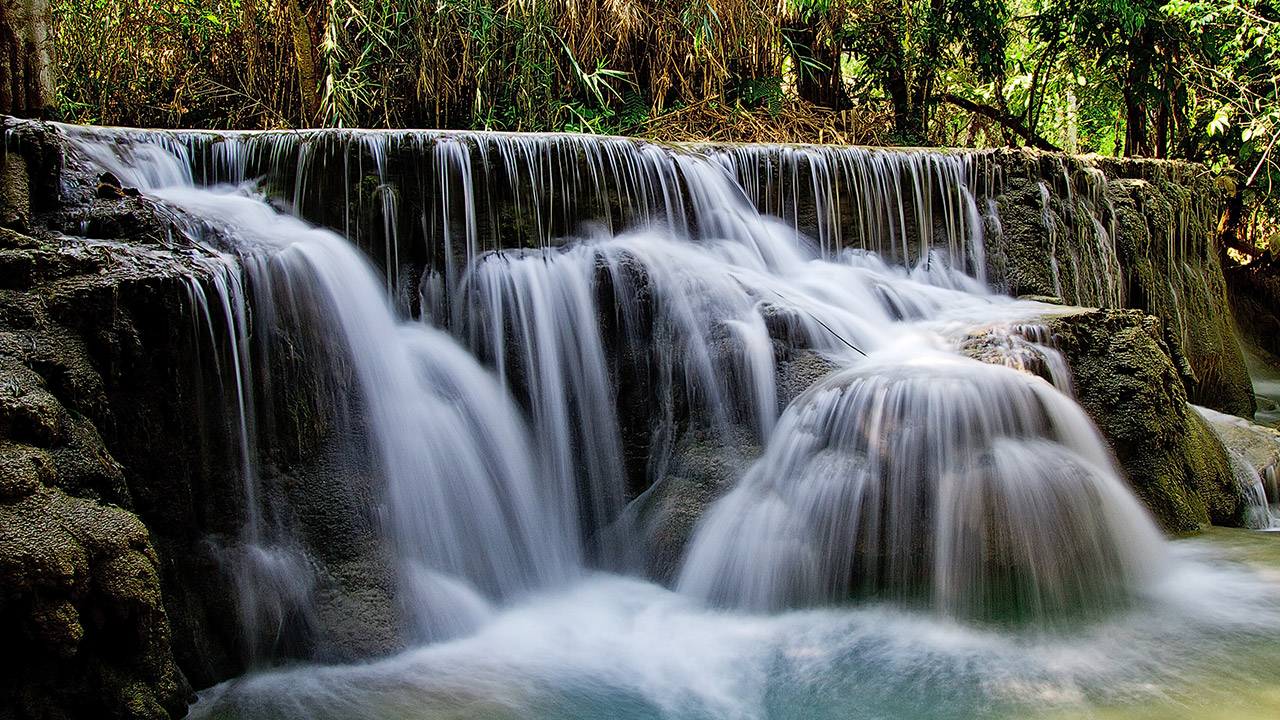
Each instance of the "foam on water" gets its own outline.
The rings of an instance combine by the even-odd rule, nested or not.
[[[421,648],[373,664],[343,667],[306,667],[259,673],[210,689],[192,709],[192,717],[353,718],[526,717],[587,718],[926,718],[1022,717],[1038,712],[1089,714],[1101,707],[1208,701],[1212,693],[1181,685],[1225,663],[1230,674],[1264,678],[1268,668],[1239,668],[1229,658],[1253,643],[1270,643],[1272,658],[1279,651],[1274,630],[1280,611],[1276,589],[1198,543],[1185,543],[1175,551],[1177,571],[1142,595],[1131,609],[1111,617],[1058,630],[1030,632],[969,625],[885,606],[799,611],[770,615],[709,611],[687,597],[635,580],[601,575],[505,611],[470,638]]]

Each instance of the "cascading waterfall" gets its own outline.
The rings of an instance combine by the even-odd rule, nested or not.
[[[240,193],[191,189],[184,168],[164,169],[155,145],[85,143],[98,163],[198,217],[219,223],[218,232],[245,257],[274,253],[254,279],[275,306],[323,308],[318,319],[344,337],[387,480],[390,534],[409,566],[462,579],[485,597],[503,597],[577,563],[562,551],[550,561],[533,552],[536,525],[562,529],[550,548],[576,547],[573,521],[589,538],[618,517],[628,493],[615,387],[617,359],[605,349],[610,304],[619,347],[646,354],[639,364],[660,378],[659,398],[679,393],[692,413],[719,430],[737,423],[768,440],[777,417],[775,341],[803,344],[881,379],[894,376],[875,362],[878,351],[916,333],[925,341],[916,351],[930,356],[949,343],[944,326],[966,315],[999,316],[1002,304],[961,270],[981,266],[982,226],[968,182],[974,169],[942,155],[910,153],[904,161],[856,150],[833,159],[783,152],[777,161],[778,183],[794,190],[803,164],[819,187],[817,245],[756,211],[756,204],[782,207],[766,188],[754,202],[733,179],[749,171],[751,156],[740,149],[711,149],[711,162],[695,154],[669,153],[663,166],[653,148],[606,140],[582,183],[594,189],[617,188],[648,199],[639,229],[616,236],[608,228],[553,252],[477,254],[477,224],[463,220],[466,271],[445,269],[456,329],[526,401],[536,452],[522,446],[526,433],[495,394],[482,397],[479,369],[464,378],[443,372],[450,363],[470,369],[466,355],[423,324],[396,325],[371,276],[336,236],[309,228]],[[1001,496],[1016,492],[1004,469],[1020,442],[1056,446],[1073,491],[1038,498],[1040,509],[1066,515],[1072,495],[1124,496],[1097,441],[1053,435],[1063,416],[1039,417],[1008,396],[1027,392],[994,382],[970,396],[975,370],[943,364],[936,371],[961,377],[931,406],[928,392],[903,378],[893,383],[902,411],[886,415],[864,402],[831,415],[839,425],[797,431],[792,418],[749,477],[735,494],[706,522],[724,522],[768,545],[798,531],[775,518],[756,528],[728,510],[757,483],[803,476],[810,458],[777,459],[802,431],[849,457],[844,469],[821,460],[795,522],[814,531],[825,522],[811,517],[825,492],[849,501],[863,493],[884,496],[830,526],[853,534],[843,544],[822,536],[805,553],[831,553],[866,567],[821,568],[815,577],[775,585],[776,572],[798,572],[806,558],[758,552],[743,542],[706,540],[717,532],[705,528],[691,551],[682,586],[709,598],[758,608],[833,600],[851,592],[849,574],[871,587],[923,585],[979,596],[996,592],[977,579],[972,590],[951,588],[1009,536],[984,538],[958,558],[945,558],[951,524],[930,507],[967,495],[993,496],[965,510],[965,517],[999,511],[1016,526],[1024,511]],[[1135,573],[1063,565],[1062,577],[1037,576],[1038,568],[990,570],[1028,576],[1013,593],[1051,614],[1092,589],[1106,596],[1133,589]],[[541,236],[557,224],[518,189],[546,190],[571,173],[545,152],[555,144],[584,149],[585,140],[506,138],[497,141],[503,167],[528,174],[513,193],[516,210],[530,213]],[[863,195],[891,199],[887,216],[875,205],[860,206],[865,245],[917,265],[909,274],[881,264],[880,253],[833,255],[839,221],[831,193],[833,168],[863,178]],[[388,179],[389,134],[361,134],[357,147],[369,156],[383,231],[388,295],[397,296],[395,193]],[[474,173],[447,170],[465,160],[457,137],[445,137],[435,156],[445,162],[440,185],[461,182],[462,212],[476,212]],[[1109,533],[1111,524],[1150,526],[1132,501],[1097,515],[1086,536]],[[212,153],[213,159],[242,166],[214,169],[213,177],[246,178],[244,138],[231,135],[233,149]],[[209,153],[204,135],[165,137],[177,160]],[[856,446],[856,432],[890,435],[915,426],[926,431],[875,440],[892,448],[880,454]],[[979,489],[921,489],[950,476],[989,478]],[[714,571],[707,564],[741,565],[734,552],[755,558],[750,577]],[[935,600],[947,612],[983,613],[984,601]],[[1073,541],[1067,536],[1042,539],[1044,558],[1062,554]],[[435,479],[458,470],[473,480],[446,491]],[[670,439],[678,419],[669,411],[651,434]],[[1152,549],[1124,543],[1103,565]],[[514,522],[478,522],[479,532],[460,517],[514,518]],[[766,598],[747,588],[764,583],[778,596]],[[662,468],[664,458],[651,451],[646,469]],[[913,535],[926,516],[933,530]],[[1023,543],[1036,534],[1010,528]],[[1084,583],[1071,591],[1051,589],[1069,582]],[[609,184],[599,180],[606,166],[614,169]],[[924,234],[941,227],[943,243]],[[979,412],[986,392],[996,404]],[[756,512],[757,499],[736,514]],[[457,207],[446,193],[440,207]],[[670,441],[649,445],[669,452]],[[445,256],[455,257],[450,234]],[[446,210],[441,227],[455,224]]]
[[[671,148],[617,138],[431,132],[167,133],[66,128],[89,161],[172,208],[187,237],[236,259],[191,288],[210,333],[230,337],[246,503],[260,492],[252,384],[271,382],[255,344],[307,336],[295,348],[320,366],[341,423],[367,439],[377,481],[368,507],[397,563],[401,604],[418,650],[370,666],[271,672],[208,692],[197,716],[380,717],[423,707],[520,716],[804,717],[808,702],[835,716],[891,714],[899,703],[923,716],[970,716],[1029,687],[1069,685],[1085,696],[1107,686],[1093,662],[1137,685],[1199,629],[1194,618],[1245,622],[1162,594],[1183,569],[1120,477],[1096,429],[1068,396],[1066,367],[1035,320],[1047,307],[988,293],[986,241],[1001,225],[991,194],[996,172],[980,155],[707,145]],[[643,581],[585,572],[587,567],[629,571],[636,538],[628,503],[664,482],[683,439],[711,435],[725,447],[746,436],[765,451],[702,518],[686,553],[675,595]],[[241,577],[244,623],[267,627],[310,599],[303,540],[250,507],[241,543],[265,556]],[[780,382],[783,364],[801,349],[838,368],[789,403]],[[992,628],[1059,632],[1080,620],[1114,623],[1120,640],[1079,639],[1064,650]],[[933,661],[952,669],[919,682],[982,688],[949,709],[956,695],[943,687],[934,702],[885,691]],[[789,701],[792,686],[825,698],[824,674],[839,674],[838,702]],[[960,354],[979,330],[998,346],[986,364]],[[1115,269],[1111,233],[1094,217],[1099,266]],[[1121,285],[1109,269],[1106,280],[1076,292],[1115,300]],[[1124,613],[1143,604],[1161,608],[1161,622]],[[1084,206],[1100,207],[1102,191],[1091,186]],[[1228,573],[1222,587],[1249,585]]]
[[[254,308],[272,324],[290,324],[290,317],[269,318],[273,310],[299,309],[302,324],[314,323],[326,329],[355,373],[358,395],[385,484],[385,530],[402,563],[404,604],[422,639],[437,639],[473,629],[491,599],[505,598],[549,582],[562,582],[580,566],[570,507],[557,506],[563,499],[538,486],[529,463],[528,433],[507,397],[492,378],[446,334],[422,324],[397,322],[376,274],[356,250],[338,236],[311,227],[227,186],[214,192],[190,186],[175,154],[139,152],[134,147],[84,144],[85,152],[123,181],[142,188],[188,215],[186,234],[194,240],[227,244],[242,257],[241,266],[262,299]],[[217,276],[213,285],[236,336],[233,342],[239,417],[249,415],[242,364],[247,353],[242,291]],[[267,533],[258,512],[251,423],[242,420],[240,429],[248,513],[244,539],[255,555],[272,554],[261,541]],[[281,599],[259,596],[273,588],[295,591],[279,579],[268,582],[249,572],[241,590],[251,616]],[[286,566],[275,554],[264,566]],[[342,368],[332,367],[329,375],[342,376]]]
[[[1231,452],[1230,457],[1235,478],[1241,490],[1247,505],[1245,512],[1246,527],[1259,530],[1273,530],[1280,529],[1280,520],[1271,510],[1262,473],[1237,452]]]
[[[215,363],[215,377],[230,379],[230,386],[220,389],[231,410],[225,414],[233,425],[229,435],[235,443],[236,467],[241,480],[245,518],[238,547],[226,561],[239,591],[239,606],[244,646],[251,662],[265,662],[291,640],[306,633],[317,621],[310,609],[316,580],[314,569],[297,541],[267,519],[259,459],[254,373],[254,359],[250,356],[248,302],[240,265],[233,256],[219,254],[203,263],[209,273],[208,283],[213,295],[195,277],[188,284],[197,326],[206,328]],[[223,370],[218,349],[220,338],[226,338],[226,360],[230,371]]]
[[[690,549],[679,588],[716,604],[762,610],[823,604],[854,598],[883,598],[933,607],[946,614],[964,617],[1046,620],[1084,610],[1106,610],[1159,576],[1162,553],[1158,531],[1117,476],[1100,436],[1079,408],[1038,377],[921,348],[883,354],[823,380],[790,406],[765,455],[705,520]]]
[[[472,308],[467,336],[475,339],[509,385],[524,388],[548,473],[567,494],[576,486],[583,500],[582,517],[589,533],[618,517],[626,490],[615,386],[629,373],[666,407],[651,414],[660,421],[642,430],[650,436],[644,477],[630,482],[641,489],[660,479],[679,421],[669,406],[679,399],[723,438],[736,426],[760,440],[769,436],[778,413],[775,344],[802,344],[824,353],[866,352],[885,343],[896,321],[932,318],[992,305],[976,282],[938,262],[923,262],[911,275],[891,269],[873,255],[851,251],[836,262],[820,261],[820,250],[796,239],[789,229],[758,214],[739,189],[717,166],[695,158],[678,159],[698,231],[694,243],[652,224],[620,235],[587,236],[557,251],[485,254],[476,259],[462,281],[462,306]],[[953,291],[965,287],[978,297]]]

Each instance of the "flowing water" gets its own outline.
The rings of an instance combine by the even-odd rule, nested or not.
[[[64,129],[88,161],[172,209],[180,232],[210,249],[212,281],[195,283],[191,294],[209,332],[231,348],[221,375],[231,401],[247,516],[230,572],[238,582],[247,647],[261,649],[258,670],[203,692],[194,717],[402,718],[409,717],[958,717],[1150,712],[1220,706],[1219,677],[1262,688],[1244,701],[1275,710],[1268,671],[1280,657],[1280,598],[1274,573],[1234,561],[1213,539],[1168,543],[1124,484],[1097,430],[1067,394],[1069,379],[1038,318],[1052,308],[992,294],[986,289],[985,235],[1000,228],[989,194],[995,179],[979,157],[939,153],[735,147],[664,148],[621,139],[433,133],[207,134]],[[321,369],[337,422],[366,444],[380,536],[392,555],[410,651],[358,666],[268,667],[285,608],[306,617],[318,559],[301,532],[262,508],[253,383],[269,383],[271,337],[311,338],[299,346]],[[672,589],[630,575],[644,550],[627,503],[661,487],[691,438],[706,438],[753,462],[697,524]],[[1110,232],[1094,217],[1096,285],[1076,292],[1120,300]],[[831,371],[798,396],[784,378],[802,349]],[[964,354],[983,337],[985,364]]]

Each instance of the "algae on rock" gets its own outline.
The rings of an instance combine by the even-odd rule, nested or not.
[[[1134,310],[1097,310],[1059,316],[1051,319],[1057,345],[1071,368],[1077,398],[1108,440],[1131,486],[1168,532],[1193,532],[1205,524],[1240,526],[1245,508],[1227,452],[1210,427],[1190,405],[1159,319]]]
[[[1062,157],[1024,151],[1001,151],[994,156],[1007,176],[996,199],[1001,223],[988,239],[988,273],[995,288],[1009,294],[1057,297],[1069,305],[1138,309],[1164,320],[1164,340],[1180,360],[1178,370],[1191,402],[1234,414],[1252,416],[1254,401],[1248,373],[1236,342],[1235,327],[1227,308],[1227,294],[1216,241],[1214,205],[1216,194],[1207,177],[1192,164],[1149,160]]]

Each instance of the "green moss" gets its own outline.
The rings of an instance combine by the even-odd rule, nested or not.
[[[184,705],[187,691],[172,657],[166,616],[163,609],[155,556],[142,523],[128,511],[69,496],[57,488],[43,487],[19,501],[0,506],[0,627],[8,629],[11,657],[0,661],[0,704],[26,696],[37,697],[38,714],[61,714],[63,708],[96,707],[100,717],[167,718],[165,707]]]
[[[1158,177],[1154,182],[1133,179],[1109,183],[1107,197],[1115,211],[1115,242],[1128,276],[1129,305],[1165,319],[1166,339],[1187,362],[1184,379],[1190,401],[1234,414],[1251,417],[1255,407],[1249,375],[1236,341],[1234,325],[1228,312],[1225,285],[1209,221],[1194,212],[1192,195],[1187,187]]]
[[[1023,178],[1015,178],[1010,180],[997,200],[1000,214],[1001,232],[990,240],[988,247],[988,272],[991,277],[999,279],[999,290],[1012,295],[1029,295],[1057,297],[1050,260],[1048,231],[1044,224],[1040,187],[1036,182]]]
[[[30,495],[43,487],[52,485],[54,477],[53,462],[47,451],[29,446],[0,442],[0,501],[19,499]]]
[[[1075,306],[1136,308],[1164,320],[1166,342],[1191,402],[1248,418],[1254,411],[1252,389],[1227,308],[1226,288],[1216,242],[1216,220],[1207,201],[1215,193],[1203,174],[1188,164],[1130,160],[1085,161],[1075,158],[1010,151],[994,155],[1006,175],[997,199],[1002,227],[988,238],[988,274],[999,289],[1013,295],[1052,296]],[[1098,218],[1106,235],[1096,234],[1093,218]],[[1102,184],[1097,170],[1105,172],[1109,180]]]
[[[62,409],[56,398],[45,389],[43,380],[40,376],[12,358],[0,356],[0,436],[45,447],[52,445],[61,437]]]
[[[1060,317],[1052,321],[1057,340],[1072,370],[1077,398],[1110,443],[1131,486],[1168,532],[1193,532],[1205,523],[1239,525],[1243,519],[1242,502],[1225,448],[1196,412],[1191,408],[1158,319],[1133,310],[1104,310]]]

